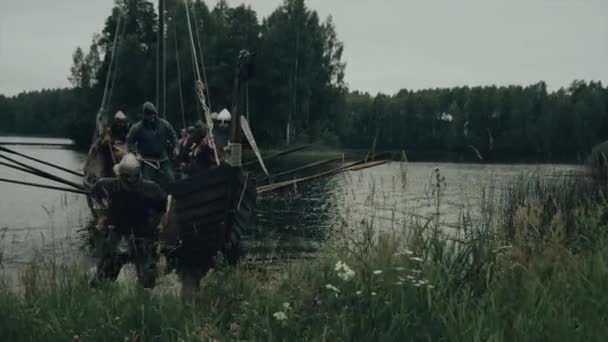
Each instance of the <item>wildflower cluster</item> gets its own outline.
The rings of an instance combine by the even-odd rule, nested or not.
[[[285,312],[280,311],[273,313],[273,317],[278,321],[286,321],[288,318]]]
[[[327,289],[333,292],[337,298],[338,296],[341,292],[340,289],[335,286],[331,284],[326,284],[325,287]]]
[[[334,269],[337,273],[338,277],[345,281],[349,281],[350,280],[355,276],[355,272],[345,263],[341,261],[338,261],[335,265]]]

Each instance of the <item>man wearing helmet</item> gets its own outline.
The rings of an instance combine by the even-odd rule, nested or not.
[[[144,179],[154,181],[163,187],[174,181],[174,174],[170,160],[177,153],[178,143],[177,136],[171,124],[167,121],[158,117],[158,113],[154,105],[147,101],[143,106],[143,119],[134,125],[130,130],[127,136],[127,143],[129,152],[138,153],[139,159],[142,163],[142,175]]]
[[[127,117],[122,111],[118,111],[115,115],[110,129],[111,131],[111,137],[113,142],[119,142],[126,143],[126,138],[129,130]]]
[[[230,130],[231,114],[227,109],[223,109],[217,116],[217,124],[214,128],[214,138],[217,148],[222,151],[228,146],[230,137]]]
[[[127,152],[126,139],[129,129],[127,116],[121,111],[118,111],[115,115],[108,133],[108,143],[111,148],[111,152],[113,155],[113,159],[114,163],[118,163]]]
[[[100,178],[91,190],[92,199],[97,207],[107,207],[108,213],[100,219],[97,226],[105,239],[101,258],[97,266],[97,271],[91,285],[96,286],[104,280],[115,280],[124,264],[132,261],[136,267],[139,283],[146,288],[153,288],[157,274],[156,264],[158,257],[155,243],[158,239],[158,225],[166,207],[167,199],[165,194],[156,183],[144,180],[141,176],[141,164],[135,156],[129,153],[113,168],[117,178]],[[122,252],[118,251],[122,241],[126,241],[126,249]]]

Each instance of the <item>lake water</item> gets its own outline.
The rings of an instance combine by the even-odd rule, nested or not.
[[[523,165],[393,162],[382,166],[320,179],[276,192],[260,195],[257,206],[257,229],[249,233],[252,240],[274,241],[276,246],[289,245],[294,241],[307,241],[318,242],[324,240],[333,227],[346,223],[354,227],[363,220],[373,220],[380,226],[389,228],[413,217],[424,219],[436,212],[439,204],[442,224],[448,229],[456,223],[463,212],[475,214],[478,210],[483,190],[493,188],[496,193],[518,175],[535,172],[547,174],[580,170],[580,165]],[[46,256],[64,255],[81,257],[83,241],[81,229],[89,220],[89,211],[84,197],[80,195],[4,183],[0,183],[0,267],[14,270],[40,253]],[[81,170],[86,155],[66,148],[16,145],[8,148],[75,170]],[[305,157],[287,157],[268,165],[272,174],[322,158],[310,154]],[[56,184],[0,165],[0,177],[52,185]],[[443,180],[441,202],[437,203],[434,193],[437,169]],[[82,182],[78,177],[45,167],[40,167],[46,171],[60,175],[75,182]],[[66,141],[44,139],[35,141],[45,143],[65,143]],[[13,143],[19,138],[10,138]]]
[[[88,221],[88,213],[85,198],[81,195],[18,185],[0,182],[0,268],[11,271],[32,260],[36,255],[55,256],[60,254],[73,255],[78,252],[81,245],[80,233],[77,231]],[[72,150],[56,147],[8,145],[3,146],[30,156],[55,163],[69,169],[76,170],[81,169],[85,156]],[[0,178],[58,186],[62,185],[0,165]],[[71,141],[65,139],[29,138],[22,140],[16,137],[0,137],[0,143],[17,142],[55,144],[66,144]],[[3,153],[9,157],[39,168],[77,183],[83,183],[78,177],[35,163],[24,160],[19,157]]]

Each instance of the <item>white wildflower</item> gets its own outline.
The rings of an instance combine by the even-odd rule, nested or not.
[[[379,275],[383,273],[383,271],[381,270],[374,270],[373,273],[375,275]]]
[[[419,287],[423,286],[419,283],[417,282],[413,284],[415,287]]]
[[[281,311],[273,313],[273,317],[278,321],[284,321],[288,319],[287,315],[283,312]]]
[[[415,277],[411,276],[412,275],[407,275],[406,278],[410,280],[415,280]]]
[[[418,283],[421,285],[425,285],[429,283],[428,280],[420,280]]]
[[[429,284],[427,287],[429,289],[434,289],[434,286]]]
[[[378,294],[375,292],[371,292],[371,296],[375,296]]]
[[[403,285],[403,282],[402,281],[398,281],[394,284],[399,285]]]
[[[331,284],[327,284],[326,283],[325,288],[330,290],[336,293],[340,293],[340,290],[336,287]]]
[[[285,301],[282,305],[283,307],[286,311],[290,309],[291,307],[290,308],[290,303],[286,302]]]
[[[355,276],[355,272],[345,263],[341,261],[338,261],[335,266],[335,268],[334,268],[337,273],[338,277],[345,281],[349,281],[351,279]]]
[[[414,254],[413,251],[412,251],[408,249],[403,249],[405,250],[399,251],[393,254],[395,256],[401,256],[406,255],[410,256]]]
[[[403,271],[406,269],[403,267],[395,267],[394,269],[397,271]]]
[[[412,273],[417,274],[421,273],[422,271],[419,269],[415,269],[411,271]]]
[[[361,295],[362,293],[362,291],[360,290],[358,291],[356,291],[356,295]]]
[[[418,257],[410,257],[409,259],[413,261],[420,262],[424,261],[423,260],[422,258]]]

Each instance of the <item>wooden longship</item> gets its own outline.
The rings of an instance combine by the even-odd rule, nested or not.
[[[242,139],[240,117],[238,111],[240,95],[243,89],[243,83],[247,81],[251,72],[251,55],[244,50],[239,54],[238,63],[235,72],[230,142],[232,142],[230,152],[237,151],[229,158],[230,163],[220,159],[215,151],[215,159],[218,163],[209,168],[190,175],[167,186],[165,190],[169,196],[167,211],[161,225],[160,241],[164,251],[179,264],[189,263],[204,269],[211,265],[215,256],[221,252],[232,263],[236,262],[241,254],[241,238],[244,233],[252,229],[255,216],[256,189],[254,180],[242,169],[240,160],[240,143]],[[112,176],[112,166],[119,161],[112,153],[112,147],[102,139],[109,120],[104,110],[105,95],[100,112],[97,117],[95,137],[86,162],[84,181],[85,187],[90,188],[98,178]],[[196,73],[197,93],[207,126],[207,134],[213,147],[212,135],[213,126],[201,76],[197,67]],[[160,32],[164,31],[164,15],[159,15]],[[159,0],[159,12],[164,14],[164,0]],[[192,52],[197,66],[196,49],[192,46]],[[189,22],[188,4],[184,3]],[[89,203],[94,215],[93,204],[89,197]],[[163,44],[164,40],[160,39],[158,44]],[[162,53],[160,63],[164,63]],[[190,39],[194,39],[190,30]],[[165,51],[161,46],[160,51]]]

